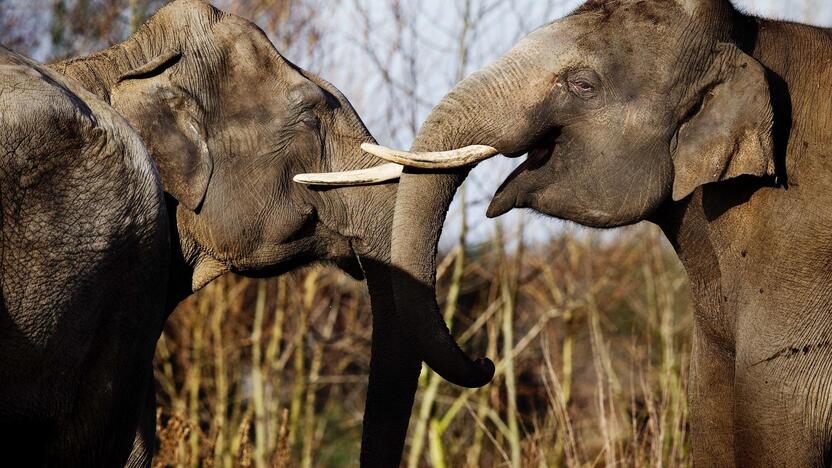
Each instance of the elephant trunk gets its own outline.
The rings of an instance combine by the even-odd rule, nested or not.
[[[455,342],[440,312],[435,297],[436,242],[429,239],[438,239],[447,208],[442,209],[433,207],[450,205],[449,201],[444,203],[427,203],[420,207],[409,203],[402,206],[403,213],[422,216],[421,208],[429,211],[424,222],[437,228],[418,229],[427,235],[421,238],[415,231],[408,235],[394,236],[393,242],[401,262],[394,262],[398,267],[393,276],[396,304],[401,321],[413,338],[414,346],[422,360],[433,370],[450,382],[464,387],[475,388],[489,383],[494,373],[493,363],[487,359],[473,360],[464,353]],[[430,176],[424,185],[435,193],[440,190],[448,194],[441,198],[451,199],[456,188],[464,180],[465,173]],[[406,222],[395,226],[409,231],[416,222]]]
[[[451,383],[466,387],[478,387],[489,383],[494,373],[493,363],[487,359],[472,360],[462,351],[452,337],[439,311],[435,291],[437,245],[449,206],[458,188],[471,168],[464,168],[431,173],[406,167],[399,184],[393,227],[391,254],[393,265],[398,268],[393,278],[397,312],[408,331],[415,336],[415,344],[421,358],[436,372]],[[411,152],[430,152],[451,150],[474,144],[492,145],[504,153],[514,152],[516,148],[512,141],[518,141],[503,126],[513,121],[511,103],[508,96],[516,91],[511,83],[521,83],[522,62],[513,56],[508,56],[463,81],[434,109],[417,136]],[[482,107],[482,102],[492,102],[486,110],[472,113],[473,109]]]
[[[421,358],[411,346],[395,311],[389,262],[383,262],[373,259],[361,259],[370,294],[373,317],[372,344],[369,381],[363,423],[360,463],[362,467],[398,467],[400,462],[421,368]]]

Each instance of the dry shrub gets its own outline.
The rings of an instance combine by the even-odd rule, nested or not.
[[[439,296],[456,335],[470,352],[494,357],[499,373],[492,384],[480,390],[465,390],[449,385],[429,371],[423,372],[403,463],[412,466],[680,466],[689,464],[685,386],[690,314],[683,271],[656,229],[638,226],[612,238],[585,231],[565,234],[545,244],[505,246],[500,235],[485,244],[453,249],[440,263]],[[156,466],[332,466],[357,465],[371,333],[369,302],[365,286],[330,268],[311,268],[272,280],[255,280],[229,275],[216,281],[181,305],[169,321],[156,357],[161,447]]]

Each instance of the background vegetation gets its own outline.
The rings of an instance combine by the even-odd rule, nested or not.
[[[481,390],[464,390],[451,386],[429,371],[423,371],[403,463],[408,466],[676,466],[689,464],[688,422],[685,394],[691,315],[684,273],[657,229],[644,225],[606,235],[523,214],[486,222],[483,205],[513,163],[496,161],[475,170],[452,209],[444,238],[438,278],[440,300],[447,320],[467,351],[494,359],[499,370],[494,383]],[[331,268],[311,267],[274,280],[253,280],[229,275],[219,279],[183,303],[173,315],[157,348],[156,369],[161,450],[156,466],[340,466],[357,464],[371,336],[368,296],[364,285]],[[575,7],[581,0],[216,0],[216,6],[257,21],[286,57],[334,82],[352,100],[380,142],[406,147],[429,109],[455,82],[500,54],[525,33]],[[0,0],[0,44],[43,61],[91,52],[123,39],[166,1],[160,0]],[[816,22],[832,12],[825,0],[782,2],[745,0],[743,6],[761,11],[781,4],[782,14],[801,15]]]
[[[690,317],[683,273],[654,230],[640,227],[612,242],[590,233],[566,233],[549,243],[523,244],[507,255],[500,230],[488,241],[454,247],[441,261],[439,276],[441,302],[449,322],[465,348],[495,358],[499,375],[491,385],[475,392],[451,386],[431,372],[423,372],[404,463],[409,466],[582,466],[586,465],[671,466],[688,464],[687,411],[684,393]],[[187,301],[176,311],[158,348],[156,363],[163,449],[158,465],[191,465],[200,461],[216,465],[341,466],[357,462],[370,344],[369,302],[364,285],[330,269],[312,268],[274,280],[260,281],[224,276]]]

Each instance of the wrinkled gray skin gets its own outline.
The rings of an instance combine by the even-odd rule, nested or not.
[[[137,134],[121,115],[73,82],[0,46],[0,357],[0,448],[5,466],[111,466],[123,463],[133,444],[139,419],[152,427],[156,409],[144,405],[153,399],[152,362],[156,340],[162,330],[169,252],[169,232],[163,194],[153,162]]]
[[[700,466],[826,466],[832,463],[832,178],[832,36],[829,30],[746,17],[724,0],[591,1],[570,16],[534,31],[495,63],[463,81],[445,97],[428,118],[414,143],[413,151],[447,150],[473,144],[490,145],[508,156],[530,155],[497,192],[487,214],[494,217],[514,208],[528,208],[593,227],[615,227],[649,219],[663,229],[689,274],[695,306],[694,343],[689,397],[695,463]],[[445,212],[466,171],[434,174],[408,168],[400,182],[394,222],[392,261],[427,286],[417,291],[409,283],[394,291],[400,313],[433,312],[435,263],[422,260],[433,259]]]
[[[418,332],[451,336],[441,320],[432,328],[401,321],[393,308],[389,266],[389,248],[396,184],[317,190],[292,183],[292,176],[299,173],[341,171],[376,165],[358,149],[361,143],[374,141],[345,97],[334,87],[283,59],[260,29],[244,19],[224,13],[198,0],[178,0],[162,9],[127,41],[87,57],[54,64],[50,67],[74,79],[125,116],[139,134],[157,164],[166,196],[173,245],[168,255],[172,262],[166,309],[152,318],[142,376],[149,379],[153,346],[160,333],[158,326],[178,302],[223,273],[232,272],[253,276],[271,276],[317,260],[334,262],[355,276],[367,278],[373,309],[373,345],[361,458],[364,466],[398,466],[421,362]],[[133,407],[119,407],[118,411],[131,415],[140,435],[128,463],[147,465],[153,443],[153,392],[146,398],[145,418],[132,417]],[[107,437],[119,440],[118,448],[101,447],[107,460],[127,459],[123,441],[132,441],[135,430],[106,432]],[[125,262],[110,275],[130,287],[141,287],[139,279],[129,277],[133,264]],[[85,430],[106,429],[86,420],[77,421]],[[459,352],[451,340],[447,340],[449,353]],[[432,345],[429,358],[444,351]],[[72,439],[75,433],[63,430],[61,437]],[[163,281],[163,274],[151,279]]]

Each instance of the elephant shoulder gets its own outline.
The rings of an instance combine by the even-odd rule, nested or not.
[[[153,161],[137,133],[124,118],[107,104],[88,92],[76,82],[18,54],[0,47],[0,170],[5,181],[25,189],[71,182],[71,175],[84,176],[86,187],[110,190],[112,194],[129,198],[131,202],[142,201],[159,204],[163,202],[160,180]]]
[[[137,133],[120,114],[75,82],[35,62],[0,47],[0,211],[0,222],[4,230],[12,229],[34,249],[58,249],[98,251],[93,257],[107,256],[106,252],[147,248],[166,250],[168,239],[167,214],[160,180],[153,161]],[[81,246],[77,239],[94,239]],[[38,226],[53,226],[53,230],[44,230]]]
[[[63,160],[81,157],[92,159],[117,155],[105,164],[113,169],[123,165],[131,166],[143,179],[154,179],[153,163],[139,137],[126,121],[108,105],[86,91],[77,83],[13,52],[0,48],[0,142],[6,156],[2,162],[5,168],[16,167],[21,171],[38,167],[51,166]]]

